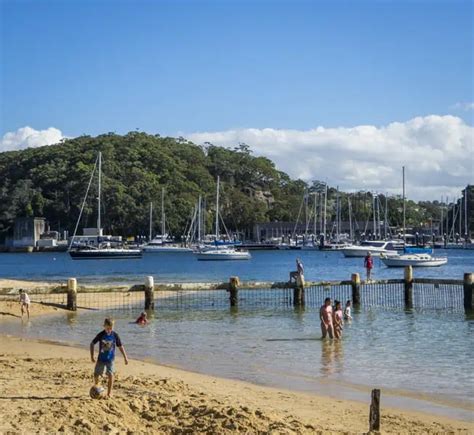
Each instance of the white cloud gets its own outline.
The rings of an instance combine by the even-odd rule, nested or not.
[[[36,130],[30,127],[25,126],[14,132],[7,132],[0,141],[0,152],[25,149],[28,148],[54,144],[59,142],[65,138],[60,130],[53,127],[43,130]]]
[[[451,106],[452,109],[463,110],[465,111],[474,110],[474,102],[458,102]]]
[[[247,143],[256,155],[265,156],[273,160],[279,169],[304,180],[327,180],[331,186],[338,186],[345,191],[374,190],[383,193],[400,194],[402,181],[401,167],[406,166],[407,197],[417,200],[427,199],[434,200],[442,197],[458,197],[465,185],[474,183],[474,128],[458,117],[431,115],[412,119],[405,122],[394,122],[382,127],[363,125],[349,128],[345,127],[329,128],[320,127],[310,130],[242,129],[214,132],[200,132],[182,135],[193,142],[201,144],[207,141],[217,145],[233,147],[240,143]]]

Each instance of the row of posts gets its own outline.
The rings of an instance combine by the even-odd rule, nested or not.
[[[474,310],[474,273],[465,273],[463,282],[464,294],[464,308],[468,310]],[[413,294],[414,282],[412,266],[406,266],[404,273],[404,302],[406,308],[413,308]],[[305,305],[305,282],[303,274],[298,274],[293,289],[293,302],[294,306],[300,307]],[[154,310],[154,280],[152,276],[147,276],[145,279],[144,291],[145,299],[145,310]],[[73,311],[77,311],[77,282],[76,278],[68,278],[67,305],[67,309]],[[361,301],[360,290],[361,282],[359,273],[355,273],[351,275],[352,297],[352,302],[354,306],[359,306]],[[238,277],[230,277],[228,288],[230,306],[234,307],[238,305],[238,290],[240,282]]]

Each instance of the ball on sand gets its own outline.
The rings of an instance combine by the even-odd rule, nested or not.
[[[105,389],[102,387],[95,385],[93,386],[92,386],[89,392],[91,398],[96,399],[100,399],[104,397],[105,397]]]

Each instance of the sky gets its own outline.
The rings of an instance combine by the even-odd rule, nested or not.
[[[137,129],[152,134],[183,136],[196,142],[233,147],[244,141],[256,155],[267,156],[292,177],[323,180],[346,191],[367,190],[400,194],[402,165],[407,167],[408,196],[414,199],[437,199],[458,196],[465,185],[474,183],[474,23],[474,2],[470,0],[361,0],[309,1],[257,0],[253,1],[147,0],[0,0],[0,151],[57,143],[61,138],[115,132],[121,134]]]

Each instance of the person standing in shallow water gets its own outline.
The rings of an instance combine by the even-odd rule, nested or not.
[[[327,297],[324,302],[320,309],[321,330],[323,340],[328,334],[331,339],[334,337],[333,318],[333,310],[331,304],[331,298]]]
[[[366,268],[367,280],[368,281],[372,280],[371,279],[371,273],[373,266],[373,258],[371,255],[370,251],[369,251],[364,259],[364,267]]]
[[[333,317],[334,333],[335,338],[338,339],[342,338],[343,324],[343,314],[341,306],[341,302],[336,300],[335,303],[335,309]]]

